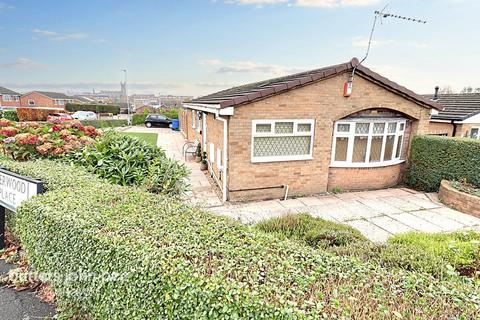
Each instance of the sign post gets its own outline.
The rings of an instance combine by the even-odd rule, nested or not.
[[[34,196],[43,192],[43,183],[37,180],[19,175],[4,169],[0,169],[0,249],[4,249],[5,245],[5,211],[7,209],[15,213],[18,206],[24,201]]]

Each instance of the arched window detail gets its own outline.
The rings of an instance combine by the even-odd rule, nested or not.
[[[406,120],[401,118],[391,119],[377,119],[356,118],[352,119],[346,119],[337,121],[334,126],[334,133],[331,165],[341,167],[370,167],[391,165],[401,162],[402,150],[404,143]]]

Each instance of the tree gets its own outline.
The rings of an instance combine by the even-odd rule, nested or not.
[[[450,85],[446,85],[448,86],[443,86],[439,91],[440,94],[450,94],[454,93],[454,92]]]

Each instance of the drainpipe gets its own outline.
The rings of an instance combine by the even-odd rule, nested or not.
[[[457,125],[452,119],[451,123],[453,126],[452,138],[453,137],[457,136],[456,135],[457,129]]]
[[[227,179],[228,157],[228,123],[227,119],[223,118],[220,116],[218,111],[217,110],[216,116],[218,120],[222,121],[224,125],[223,128],[223,165],[222,176],[223,174],[222,181],[223,185],[222,190],[222,201],[224,204],[227,200]]]

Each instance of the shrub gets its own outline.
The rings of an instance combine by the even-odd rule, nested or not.
[[[452,181],[451,184],[454,188],[462,192],[480,197],[480,188],[476,188],[476,187],[464,181]]]
[[[412,250],[422,251],[428,254],[432,254],[449,264],[461,273],[466,273],[471,274],[480,269],[480,234],[473,231],[466,231],[464,232],[444,233],[428,234],[430,233],[413,232],[397,235],[389,239],[389,243],[407,246],[412,248]]]
[[[49,114],[61,112],[63,111],[61,109],[57,109],[39,108],[27,107],[29,108],[17,108],[17,113],[19,121],[46,121]]]
[[[107,105],[85,104],[70,104],[70,103],[66,105],[66,110],[71,112],[82,111],[91,111],[97,113],[107,113],[116,115],[120,113],[120,106],[116,105]]]
[[[132,119],[132,123],[133,125],[137,125],[144,124],[145,121],[147,116],[148,116],[148,113],[139,113],[137,114],[133,114]]]
[[[171,109],[167,110],[162,110],[159,112],[168,118],[171,119],[178,119],[178,109]]]
[[[376,266],[344,257],[338,257],[288,241],[277,240],[268,235],[257,232],[229,219],[215,216],[167,198],[127,187],[110,185],[99,180],[80,169],[45,161],[14,163],[3,161],[3,166],[48,182],[48,192],[27,201],[19,209],[16,215],[17,231],[29,261],[36,271],[56,274],[50,280],[54,288],[61,316],[65,318],[74,318],[75,314],[94,319],[282,319],[357,318],[374,319],[417,318],[428,319],[475,318],[479,311],[479,288],[467,280],[452,279],[448,281],[437,280],[425,275],[403,271],[388,272]],[[58,176],[71,181],[56,184]]]
[[[256,225],[256,228],[265,232],[274,233],[279,237],[300,240],[313,247],[322,248],[333,246],[342,246],[359,241],[364,242],[368,240],[357,230],[346,225],[328,221],[318,218],[313,217],[307,214],[289,214],[264,221]]]
[[[472,139],[460,139],[443,137],[423,136],[418,136],[413,139],[409,164],[406,174],[406,183],[411,186],[417,189],[427,191],[438,191],[441,180],[460,180],[464,179],[475,186],[480,186],[480,151],[480,141]]]
[[[112,183],[126,186],[130,185],[145,186],[148,190],[152,192],[168,194],[172,196],[182,196],[188,187],[186,179],[188,172],[186,166],[166,157],[165,153],[160,149],[136,138],[120,134],[110,131],[95,143],[75,153],[68,154],[68,158],[70,162],[84,167],[89,171],[96,174]]]
[[[96,128],[109,128],[126,126],[128,125],[128,121],[127,120],[119,119],[113,119],[109,120],[85,120],[81,122],[86,126],[92,126]]]
[[[18,118],[17,111],[15,110],[6,110],[2,112],[1,113],[1,117],[10,121],[16,122],[20,120]]]
[[[5,154],[10,156],[16,160],[24,161],[36,157],[58,157],[70,152],[83,148],[84,146],[95,142],[94,138],[101,134],[93,127],[84,126],[79,123],[53,124],[23,123],[17,123],[9,121],[5,119],[0,119],[0,139],[2,148]]]

